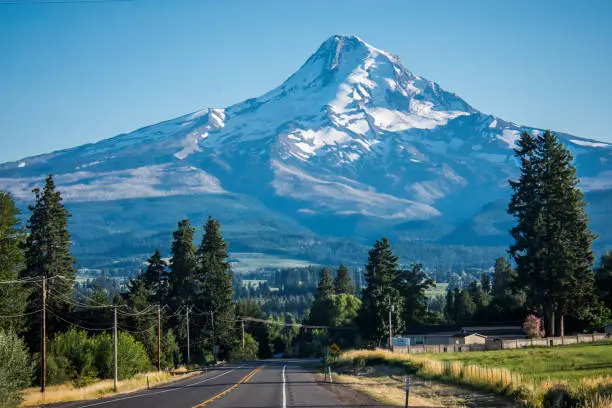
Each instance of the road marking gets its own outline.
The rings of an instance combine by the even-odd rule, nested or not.
[[[225,375],[235,371],[242,367],[242,364],[241,366],[213,377],[202,380],[195,383],[189,384],[181,387],[164,390],[155,392],[129,396],[124,397],[95,403],[87,405],[80,406],[79,408],[85,408],[107,404],[125,400],[155,395],[187,388],[219,378]]]
[[[282,408],[286,408],[286,379],[285,374],[286,364],[283,368],[282,375],[283,384],[282,389]]]
[[[193,408],[201,408],[210,403],[222,397],[237,388],[241,384],[243,384],[247,382],[264,367],[263,365],[254,369],[248,374],[235,384],[218,394],[199,404],[192,407]]]

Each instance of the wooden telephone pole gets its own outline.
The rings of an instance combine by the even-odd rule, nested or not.
[[[187,345],[187,365],[191,364],[190,363],[190,343],[189,314],[189,307],[187,307],[186,312],[186,325]]]
[[[245,333],[244,320],[241,320],[242,332],[242,350],[244,354],[245,346]]]
[[[118,360],[118,350],[117,327],[117,309],[115,305],[114,310],[114,314],[113,337],[113,356],[114,366],[113,370],[114,388],[114,392],[117,392]]]
[[[41,393],[45,393],[46,383],[47,369],[46,346],[46,298],[47,294],[46,287],[46,276],[43,276],[42,281],[42,302],[41,325]]]
[[[161,309],[159,305],[158,306],[157,316],[158,324],[158,338],[157,349],[158,347],[157,354],[157,365],[158,371],[161,371]]]

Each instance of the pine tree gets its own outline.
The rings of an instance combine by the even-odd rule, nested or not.
[[[76,272],[74,268],[75,261],[70,251],[71,240],[67,225],[70,215],[63,204],[60,192],[56,190],[53,177],[49,175],[42,190],[34,187],[33,192],[35,197],[34,204],[29,206],[31,215],[26,227],[29,233],[24,244],[25,267],[20,276],[25,277],[43,277],[47,279],[47,306],[50,312],[47,316],[47,332],[50,337],[57,329],[64,326],[64,322],[56,317],[66,313],[70,310],[70,300]],[[33,350],[37,350],[40,336],[40,325],[37,316],[33,316],[29,323],[28,336],[28,341]],[[33,311],[41,309],[41,297],[40,292],[34,291],[29,299],[28,309]]]
[[[485,293],[489,294],[491,291],[491,282],[489,274],[485,273],[483,273],[480,280],[482,289]]]
[[[507,212],[516,218],[516,225],[510,230],[514,241],[509,251],[516,264],[517,278],[514,282],[515,286],[525,288],[532,305],[541,307],[546,304],[549,313],[553,313],[550,303],[550,294],[547,288],[547,277],[544,272],[541,248],[543,237],[543,204],[541,194],[541,164],[538,155],[538,141],[529,132],[523,132],[514,151],[521,164],[521,173],[518,181],[511,180],[510,183],[513,193]],[[497,282],[498,278],[497,273],[494,278],[494,296],[500,296],[501,282]]]
[[[377,240],[374,246],[370,251],[365,275],[366,287],[363,291],[361,308],[357,320],[358,326],[363,338],[368,341],[380,345],[388,333],[388,314],[394,306],[396,312],[391,314],[394,320],[393,324],[397,327],[399,322],[398,316],[403,312],[400,293],[395,286],[399,275],[398,258],[393,255],[388,238],[384,237],[379,241]]]
[[[171,249],[172,256],[170,260],[169,288],[168,293],[169,301],[173,310],[177,310],[182,305],[188,305],[193,304],[194,297],[199,288],[197,277],[197,265],[196,248],[193,242],[195,229],[190,224],[189,219],[184,219],[178,223],[178,228],[173,234],[173,241]]]
[[[461,290],[455,288],[455,294],[454,294],[456,319],[458,321],[464,322],[472,320],[476,311],[476,305],[472,298],[468,289],[465,288]]]
[[[453,322],[456,320],[455,303],[455,291],[449,287],[446,293],[444,313],[445,317],[449,322]]]
[[[336,295],[345,294],[351,294],[351,295],[355,293],[355,289],[350,277],[349,273],[348,268],[342,264],[340,264],[336,277],[334,281],[334,291]]]
[[[519,180],[510,182],[514,192],[508,210],[518,220],[511,232],[515,242],[509,250],[517,265],[518,283],[527,290],[533,306],[547,315],[550,335],[555,335],[554,325],[556,315],[560,318],[561,336],[564,331],[564,315],[569,314],[582,318],[600,307],[594,289],[594,275],[591,269],[594,259],[591,246],[595,236],[589,229],[583,194],[578,187],[579,180],[572,162],[573,157],[550,131],[535,138],[526,132],[521,136],[515,154],[521,161],[521,176]]]
[[[541,161],[541,192],[544,205],[544,236],[543,249],[545,273],[550,278],[549,285],[553,285],[550,298],[560,318],[560,335],[564,337],[564,317],[568,314],[581,318],[587,317],[591,310],[599,308],[595,293],[595,279],[592,269],[594,258],[592,243],[596,237],[589,228],[583,193],[578,187],[579,179],[576,174],[576,170],[572,163],[573,159],[571,154],[550,131],[538,138]]]
[[[399,291],[402,300],[402,322],[407,325],[414,324],[424,324],[427,319],[427,300],[426,291],[430,288],[435,286],[434,281],[427,276],[421,264],[415,264],[409,269],[401,270],[398,275],[395,286]]]
[[[510,291],[512,287],[515,283],[516,278],[516,274],[511,265],[504,257],[498,257],[495,262],[492,288],[491,286],[492,295],[497,297],[505,295]]]
[[[143,279],[146,288],[152,292],[151,303],[164,304],[168,295],[168,276],[167,263],[162,258],[159,249],[156,249],[155,253],[147,260],[147,267],[144,273]]]
[[[321,276],[316,291],[314,300],[309,312],[306,322],[307,324],[328,326],[333,324],[334,318],[331,299],[334,294],[335,287],[328,269],[329,268],[323,267],[321,271]]]
[[[19,211],[16,207],[12,198],[8,193],[0,192],[0,281],[13,281],[18,280],[20,270],[23,268],[23,253],[20,246],[23,241],[24,235],[18,221]],[[24,284],[14,284],[0,284],[0,315],[7,316],[15,316],[23,313],[26,305],[25,302],[27,288]],[[19,317],[7,318],[0,319],[0,329],[11,330],[18,333],[23,327],[23,319]]]
[[[204,227],[204,233],[201,244],[197,252],[199,263],[199,279],[202,283],[202,288],[198,301],[198,307],[202,310],[211,313],[211,325],[203,332],[211,337],[212,344],[218,344],[221,348],[221,356],[227,355],[234,344],[235,335],[234,330],[235,309],[234,308],[231,266],[228,261],[228,246],[222,235],[219,222],[211,217],[209,217]]]
[[[197,263],[196,248],[193,242],[195,230],[191,225],[188,219],[179,221],[177,230],[173,232],[173,240],[171,248],[171,256],[169,264],[168,289],[167,301],[173,311],[177,311],[183,307],[190,307],[194,304],[196,295],[200,289],[200,285],[197,278]],[[186,317],[184,313],[176,313],[169,319],[168,323],[178,340],[182,351],[186,351],[187,338],[186,321]],[[194,335],[190,331],[190,337]]]
[[[321,277],[317,287],[316,296],[319,298],[327,298],[334,293],[334,284],[332,280],[331,275],[328,268],[323,267],[321,271]]]

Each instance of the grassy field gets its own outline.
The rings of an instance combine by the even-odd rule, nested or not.
[[[539,379],[560,379],[568,381],[579,380],[586,377],[607,376],[612,377],[612,341],[592,344],[571,345],[563,347],[553,347],[549,348],[543,347],[514,350],[507,350],[461,353],[450,353],[428,354],[429,358],[445,361],[460,361],[466,364],[473,364],[488,367],[503,367],[529,377],[535,377]]]
[[[435,380],[448,383],[465,385],[507,396],[523,407],[538,408],[547,407],[612,408],[612,342],[605,343],[573,345],[550,348],[539,348],[499,351],[431,354],[403,354],[382,350],[361,350],[347,351],[338,358],[337,365],[374,366],[382,364],[400,368],[406,372],[422,378]]]

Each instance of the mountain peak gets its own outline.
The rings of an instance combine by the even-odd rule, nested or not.
[[[374,47],[355,35],[333,35],[323,42],[316,52],[312,56],[310,60],[325,60],[325,69],[332,70],[337,68],[346,60],[355,62],[362,61],[369,56],[376,56],[381,55],[386,56],[392,63],[397,63],[400,61],[396,56]]]

